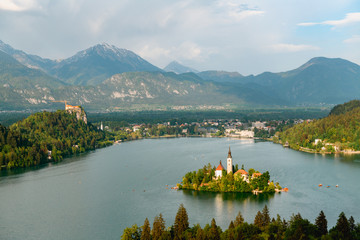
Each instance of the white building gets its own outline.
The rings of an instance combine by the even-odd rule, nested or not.
[[[230,147],[229,145],[229,150],[227,160],[227,173],[230,174],[228,173],[233,172],[232,156],[231,153]]]
[[[220,163],[218,167],[216,168],[215,173],[215,178],[217,179],[222,177],[222,171],[224,170],[224,166],[223,168],[222,164],[220,159]]]

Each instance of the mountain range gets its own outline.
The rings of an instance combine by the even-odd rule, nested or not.
[[[318,57],[310,60],[298,68],[290,71],[278,73],[265,72],[258,75],[244,76],[237,72],[213,71],[215,70],[199,72],[193,68],[184,66],[177,62],[172,62],[163,69],[156,67],[133,52],[125,49],[121,49],[105,43],[96,45],[80,52],[69,58],[62,60],[51,60],[28,54],[0,41],[0,102],[5,103],[0,105],[0,110],[25,109],[49,109],[59,108],[59,104],[51,101],[58,100],[66,100],[74,105],[83,105],[85,108],[98,111],[154,109],[228,109],[262,107],[297,106],[303,106],[336,104],[360,97],[360,66],[344,59]]]

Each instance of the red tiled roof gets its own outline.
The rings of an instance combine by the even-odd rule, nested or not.
[[[241,169],[239,170],[234,174],[248,175],[246,174],[248,174],[245,170]]]
[[[222,165],[220,160],[220,163],[218,167],[217,166],[216,170],[224,170],[223,166]]]
[[[258,177],[262,175],[261,173],[253,173],[252,177]]]

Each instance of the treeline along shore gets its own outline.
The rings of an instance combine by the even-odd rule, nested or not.
[[[173,225],[166,227],[162,213],[155,217],[151,228],[149,220],[146,218],[142,227],[135,225],[125,228],[121,239],[124,240],[173,240],[243,240],[247,239],[262,240],[264,239],[271,240],[283,239],[294,240],[316,239],[321,240],[353,240],[360,239],[360,224],[355,222],[354,217],[347,218],[345,214],[341,212],[338,218],[336,225],[329,230],[326,217],[323,211],[320,212],[314,223],[312,223],[308,220],[303,218],[300,213],[294,215],[288,220],[283,219],[277,214],[276,218],[270,216],[268,207],[265,205],[262,211],[258,211],[252,223],[245,222],[241,212],[238,213],[236,219],[230,222],[229,227],[223,230],[216,224],[216,220],[213,218],[210,224],[206,224],[203,228],[198,224],[194,224],[191,228],[188,218],[186,208],[181,204],[176,215]]]

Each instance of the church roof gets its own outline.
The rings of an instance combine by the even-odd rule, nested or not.
[[[229,147],[228,158],[232,158],[230,147],[229,145]]]
[[[216,169],[216,171],[220,170],[224,170],[224,168],[221,163],[221,159],[220,162],[220,163]]]

